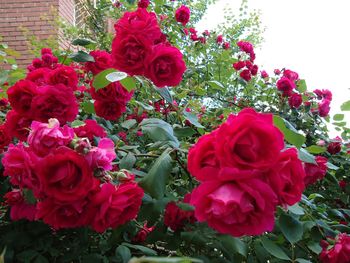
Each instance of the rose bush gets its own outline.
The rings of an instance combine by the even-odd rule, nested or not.
[[[199,31],[195,27],[208,3],[204,1],[140,1],[97,2],[100,8],[90,10],[96,17],[94,32],[86,32],[71,43],[80,51],[42,49],[39,57],[33,60],[20,80],[1,84],[0,147],[1,158],[0,175],[0,251],[4,251],[0,259],[6,262],[317,262],[348,262],[350,203],[348,144],[350,133],[342,113],[329,117],[332,95],[329,90],[317,89],[310,91],[300,73],[285,68],[269,73],[257,66],[255,47],[259,42],[257,18],[254,14],[227,21],[231,26],[221,26],[215,31]],[[111,15],[116,21],[113,37],[101,31],[100,18]],[[326,123],[332,120],[341,137],[329,139]],[[349,101],[342,105],[342,110],[350,110]]]

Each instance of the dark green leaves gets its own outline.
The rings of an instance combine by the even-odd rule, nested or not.
[[[79,39],[76,39],[72,41],[72,45],[79,46],[86,46],[90,44],[94,44],[95,42],[93,40],[87,39],[77,38]]]
[[[172,159],[169,155],[172,149],[169,148],[162,153],[162,154],[154,163],[146,176],[141,180],[140,184],[143,189],[153,197],[157,199],[161,199],[164,195],[167,181],[169,176],[172,169]]]
[[[123,72],[117,71],[116,69],[110,68],[111,69],[107,69],[101,72],[95,76],[92,84],[96,91],[103,88],[109,85],[110,83],[122,80],[126,78],[127,76],[127,74]]]
[[[167,102],[171,104],[173,103],[173,99],[171,94],[170,93],[169,89],[167,87],[161,88],[157,88],[155,85],[154,88]]]
[[[303,135],[299,134],[291,125],[291,124],[286,121],[282,118],[276,115],[275,115],[273,119],[274,123],[275,126],[279,128],[284,135],[285,139],[288,143],[292,144],[298,148],[299,149],[305,143],[306,139]]]
[[[121,258],[123,263],[128,263],[131,257],[131,254],[130,249],[123,245],[119,245],[121,246],[118,246],[115,252],[116,256],[118,256],[118,254]]]
[[[233,254],[237,253],[241,255],[246,258],[247,256],[247,244],[242,241],[238,238],[235,238],[228,235],[223,235],[218,238],[225,249],[226,250],[230,253],[228,254]]]
[[[203,128],[205,127],[198,122],[198,118],[196,114],[190,112],[184,111],[183,112],[183,113],[185,117],[190,123],[199,128]]]
[[[279,219],[279,222],[280,228],[283,234],[289,242],[293,244],[301,240],[303,235],[303,227],[301,223],[298,220],[291,216],[286,214],[282,214]]]
[[[90,55],[87,53],[83,51],[79,51],[69,55],[68,57],[72,59],[73,61],[78,62],[95,62],[94,58]]]
[[[262,237],[261,240],[263,247],[273,256],[279,259],[286,260],[291,260],[289,256],[277,245],[272,241],[265,237]]]

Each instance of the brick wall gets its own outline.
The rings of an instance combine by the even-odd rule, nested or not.
[[[74,18],[74,0],[0,0],[0,36],[2,37],[2,41],[8,44],[13,49],[21,53],[21,57],[17,59],[19,66],[24,67],[30,63],[33,57],[33,55],[28,52],[28,49],[23,32],[20,28],[23,27],[28,29],[30,33],[42,39],[46,39],[51,35],[56,35],[58,34],[57,30],[48,23],[47,18],[52,18],[52,12],[53,8],[59,11],[59,15],[66,19],[68,22],[72,23]]]

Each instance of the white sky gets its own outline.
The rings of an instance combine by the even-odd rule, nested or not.
[[[265,40],[261,49],[256,51],[257,58],[255,62],[271,75],[274,68],[281,68],[285,67],[298,72],[300,77],[305,79],[309,90],[320,89],[330,89],[333,93],[333,100],[331,106],[331,115],[339,113],[341,103],[350,99],[350,0],[248,0],[249,10],[256,9],[261,10],[261,19],[266,29],[264,36]],[[201,28],[213,29],[219,22],[223,22],[223,7],[228,6],[232,7],[233,12],[238,14],[238,10],[242,0],[220,0],[216,5],[210,8],[203,21],[197,25]],[[350,115],[348,111],[345,119],[350,125]]]

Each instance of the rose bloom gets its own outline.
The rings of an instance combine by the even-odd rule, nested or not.
[[[258,66],[257,65],[253,65],[251,70],[251,74],[254,76],[256,76],[258,72]]]
[[[35,121],[31,124],[31,131],[28,137],[27,141],[31,148],[38,156],[43,157],[45,156],[60,146],[66,146],[73,140],[74,136],[74,130],[66,125],[60,129],[60,122],[56,119],[49,119],[49,123],[43,123]]]
[[[47,198],[37,204],[38,211],[36,216],[36,220],[41,219],[47,224],[56,230],[64,228],[73,228],[85,226],[89,224],[93,215],[87,208],[88,200],[84,199],[75,200],[67,202],[60,202],[52,198]]]
[[[96,187],[96,182],[98,185],[98,180],[94,178],[92,171],[84,157],[71,149],[66,147],[60,147],[44,158],[37,164],[37,172],[41,187],[42,193],[49,197],[51,197],[60,202],[69,202],[78,200],[85,197],[91,191]]]
[[[190,203],[195,207],[195,217],[200,222],[206,221],[209,226],[221,233],[239,237],[245,235],[259,235],[267,231],[272,231],[274,224],[274,217],[275,207],[277,203],[277,199],[275,194],[268,184],[258,179],[248,179],[248,180],[222,182],[214,180],[204,182],[192,191]]]
[[[37,92],[37,86],[32,81],[26,80],[19,80],[14,86],[10,87],[7,91],[8,98],[12,108],[22,115],[26,114],[26,115],[30,114],[31,106],[32,101]]]
[[[0,154],[4,151],[5,147],[9,145],[11,141],[12,140],[10,135],[8,134],[6,129],[5,128],[4,124],[3,124],[1,125],[0,126]]]
[[[319,116],[322,117],[327,117],[329,113],[330,109],[330,101],[326,99],[322,100],[319,104],[318,102],[318,108]]]
[[[146,56],[150,53],[152,42],[145,37],[141,35],[136,35],[130,34],[123,37],[117,36],[114,39],[112,45],[112,57],[114,66],[119,70],[127,73],[132,76],[135,75],[144,75],[144,65]]]
[[[37,192],[39,185],[39,181],[37,175],[35,171],[35,167],[39,159],[31,150],[30,148],[26,147],[21,143],[15,145],[11,144],[7,151],[2,159],[2,164],[4,168],[4,175],[10,177],[11,184],[18,186],[21,188],[27,188],[31,189],[35,192]]]
[[[264,79],[269,77],[268,73],[264,70],[262,70],[261,73],[261,77],[264,78]]]
[[[221,125],[217,132],[215,145],[217,158],[219,159],[222,166],[241,168],[254,168],[259,169],[268,168],[274,165],[280,152],[284,147],[284,139],[283,135],[279,129],[273,125],[273,115],[257,113],[254,109],[246,108],[236,115],[230,115],[226,123]]]
[[[128,182],[116,186],[110,183],[106,183],[101,186],[100,191],[95,194],[91,199],[91,204],[95,210],[92,224],[92,228],[96,231],[101,233],[110,228],[115,228],[128,222],[136,217],[140,208],[142,202],[142,198],[144,194],[143,190],[134,182]]]
[[[99,50],[93,50],[95,51],[91,51],[89,54],[94,58],[95,62],[87,62],[85,63],[85,67],[87,71],[91,71],[94,76],[102,71],[112,67],[112,58],[110,54],[108,52]]]
[[[107,102],[108,101],[112,101],[121,102],[126,104],[131,98],[133,94],[133,91],[129,92],[119,83],[121,82],[114,82],[109,84],[109,85],[102,89],[97,90],[97,91],[92,87],[90,90],[91,95],[93,99]]]
[[[240,77],[246,81],[248,82],[250,81],[252,77],[251,72],[249,69],[246,69],[240,72]]]
[[[276,86],[277,84],[277,89],[282,92],[284,96],[291,96],[292,94],[293,89],[297,87],[296,86],[295,83],[288,78],[284,76],[282,78],[277,81]]]
[[[91,119],[88,119],[84,121],[85,123],[85,125],[73,128],[76,135],[81,138],[88,138],[91,143],[94,143],[94,137],[96,137],[103,138],[107,136],[107,133],[102,126],[99,125],[96,121]]]
[[[114,144],[112,140],[108,138],[103,138],[98,142],[98,147],[94,147],[89,151],[85,157],[90,166],[93,170],[97,168],[107,171],[112,169],[112,161],[116,158],[116,154],[114,150]]]
[[[73,121],[78,113],[78,105],[72,89],[62,84],[58,84],[54,86],[44,86],[39,89],[38,94],[33,100],[32,103],[33,112],[35,119],[39,121],[46,122],[51,118],[56,118],[61,124],[65,124],[68,121]]]
[[[138,5],[139,8],[147,8],[149,6],[150,2],[150,0],[139,0]]]
[[[187,6],[183,5],[177,9],[175,15],[176,21],[182,23],[183,26],[187,26],[185,25],[189,22],[190,16],[190,10]]]
[[[160,41],[162,34],[158,24],[156,14],[152,12],[148,12],[146,8],[139,8],[133,12],[125,12],[122,18],[118,20],[114,27],[116,31],[117,37],[121,42],[128,36],[137,36],[137,38],[142,37],[146,39],[151,45]],[[113,44],[112,46],[112,57],[113,55]]]
[[[10,212],[10,216],[11,220],[16,221],[23,219],[29,220],[30,221],[34,221],[36,213],[37,213],[36,205],[34,204],[30,204],[25,201],[22,193],[20,189],[16,189],[9,192],[4,195],[7,204],[11,206]]]
[[[14,110],[12,110],[7,113],[6,118],[5,125],[4,123],[5,129],[7,134],[13,138],[16,138],[21,141],[26,141],[29,133],[29,129],[31,122],[32,124],[32,119],[28,117],[24,116],[21,115]]]
[[[139,230],[132,240],[132,242],[137,243],[142,243],[146,241],[147,237],[155,228],[155,226],[149,227],[147,225],[147,220],[146,222],[143,227],[143,228]]]
[[[302,103],[302,95],[297,93],[293,93],[288,99],[288,103],[290,107],[290,108],[294,108],[296,109],[300,107]]]
[[[318,180],[322,180],[326,174],[327,172],[327,158],[320,156],[316,156],[315,160],[317,164],[307,163],[304,164],[305,173],[305,177],[304,181],[306,186],[313,184]]]
[[[341,151],[341,147],[342,147],[341,141],[336,141],[329,143],[329,145],[327,147],[327,151],[331,154],[333,155],[339,153]]]
[[[291,148],[286,150],[279,155],[278,161],[270,171],[268,176],[270,185],[276,194],[279,200],[279,204],[284,206],[288,205],[291,206],[300,201],[303,192],[305,187],[304,183],[305,173],[302,163],[299,159],[297,150],[295,148]]]
[[[350,262],[350,236],[346,234],[342,233],[337,236],[336,240],[335,245],[328,250],[327,251],[327,246],[323,247],[323,249],[320,255],[320,261],[323,263],[345,263]]]
[[[299,79],[298,73],[295,72],[287,69],[285,71],[284,69],[283,76],[288,78],[289,79],[294,82],[295,81]]]
[[[239,70],[245,67],[246,65],[247,64],[243,61],[238,61],[233,64],[233,68],[238,71]]]
[[[223,48],[226,50],[228,50],[230,47],[230,43],[228,42],[224,42],[223,44]]]
[[[58,67],[50,72],[47,76],[47,83],[50,85],[63,84],[75,90],[77,89],[78,82],[78,78],[77,74],[73,68],[68,66],[62,65]]]
[[[164,217],[164,224],[174,231],[182,230],[185,226],[187,224],[192,224],[195,222],[194,211],[186,211],[177,206],[176,202],[172,201],[166,205]],[[190,201],[190,195],[186,195],[184,201],[186,203]],[[186,200],[187,198],[188,196],[188,200]]]
[[[200,181],[212,180],[216,178],[220,170],[220,165],[215,150],[215,141],[216,131],[213,132],[200,137],[196,144],[189,150],[188,159],[188,170],[191,174],[193,176]]]
[[[94,103],[95,111],[96,111],[96,115],[103,118],[107,120],[118,120],[121,115],[126,111],[126,107],[125,103],[118,102],[114,101],[115,102],[109,102],[98,100],[97,99]]]
[[[147,57],[145,61],[146,69],[145,76],[149,78],[157,87],[173,86],[177,86],[182,80],[182,76],[186,69],[186,66],[182,54],[176,47],[168,46],[164,44],[159,44],[153,47],[153,51]]]
[[[47,84],[47,77],[51,70],[47,68],[38,68],[40,69],[36,69],[28,73],[26,79],[27,80],[34,82],[38,87],[43,86]]]
[[[220,44],[223,42],[223,36],[222,35],[218,35],[216,41],[219,45]]]

